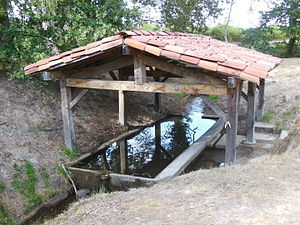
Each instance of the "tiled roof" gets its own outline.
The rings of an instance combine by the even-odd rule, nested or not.
[[[51,57],[47,59],[41,60],[24,68],[26,74],[32,74],[38,72],[50,70],[54,67],[63,66],[100,54],[108,50],[125,44],[131,47],[159,57],[162,57],[194,65],[205,69],[239,77],[242,79],[258,82],[260,78],[266,78],[269,72],[277,66],[282,60],[278,58],[232,44],[216,40],[210,37],[198,34],[194,34],[175,32],[134,30],[132,31],[122,31],[116,36],[105,38],[99,41],[91,43],[85,46],[76,48],[70,51],[65,52],[59,55]]]

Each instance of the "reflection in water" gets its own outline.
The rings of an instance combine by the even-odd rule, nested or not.
[[[201,118],[203,109],[202,99],[198,98],[195,98],[194,102],[188,109],[188,116],[172,116],[167,118],[163,121],[149,127],[147,127],[133,137],[127,138],[114,143],[96,155],[91,157],[80,163],[79,167],[93,169],[102,169],[120,173],[149,177],[154,177],[159,173],[181,153],[206,132],[215,122],[215,120]]]

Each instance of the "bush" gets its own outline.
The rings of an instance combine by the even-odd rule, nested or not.
[[[231,42],[240,42],[244,37],[243,33],[243,29],[236,27],[229,26],[228,29],[228,41]],[[221,25],[211,28],[208,29],[205,34],[219,40],[224,40],[224,25]]]

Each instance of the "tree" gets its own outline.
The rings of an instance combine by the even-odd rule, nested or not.
[[[261,22],[262,27],[269,27],[273,23],[277,24],[286,34],[287,37],[289,37],[289,41],[287,47],[287,52],[292,56],[296,54],[294,50],[296,46],[296,42],[300,40],[300,0],[283,0],[280,2],[273,2],[273,8],[270,10],[265,12],[261,12],[262,17]]]
[[[118,31],[124,29],[130,29],[137,23],[138,13],[136,8],[128,8],[125,0],[29,0],[6,0],[8,1],[1,0],[14,7],[6,7],[4,15],[8,15],[9,26],[4,28],[0,27],[0,36],[6,40],[10,40],[1,44],[0,57],[0,61],[6,60],[6,65],[10,65],[11,70],[16,71],[20,71],[20,67],[46,57],[98,40],[106,36],[114,34]],[[15,73],[17,77],[23,77],[22,73]]]
[[[206,1],[198,0],[159,0],[136,0],[136,2],[140,3],[147,6],[157,7],[161,13],[161,17],[160,22],[168,29],[172,31],[190,32],[195,33],[200,33],[205,30],[208,19],[213,19],[217,18],[220,14],[222,10],[219,4],[223,1],[213,0],[204,0]]]

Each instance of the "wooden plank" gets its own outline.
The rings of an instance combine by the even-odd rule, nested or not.
[[[72,111],[70,108],[71,96],[71,88],[66,86],[66,80],[60,80],[61,103],[62,115],[63,120],[64,136],[65,145],[68,149],[72,150],[76,149],[75,142],[75,136]]]
[[[236,143],[238,115],[237,107],[238,105],[238,99],[239,81],[232,77],[228,77],[228,84],[227,105],[227,121],[225,126],[226,128],[226,142],[225,161],[225,165],[228,166],[234,164],[236,159]]]
[[[224,122],[222,118],[220,118],[216,123],[188,148],[182,153],[174,160],[162,171],[155,177],[155,180],[163,181],[168,180],[182,173],[186,168],[206,147],[216,136],[220,133],[224,126]]]
[[[223,111],[220,107],[213,102],[206,96],[201,96],[201,97],[207,106],[211,108],[214,112],[215,113],[225,121],[227,120],[226,114]]]
[[[264,103],[265,87],[265,79],[260,79],[259,89],[258,100],[258,105],[256,115],[256,120],[258,121],[262,121],[262,117],[264,112]]]
[[[125,92],[123,90],[119,90],[119,123],[121,126],[125,126],[126,124],[126,119],[125,102]]]
[[[70,109],[72,109],[85,95],[89,90],[90,89],[85,89],[81,90],[81,91],[75,99],[73,99],[73,100],[70,104]]]
[[[205,84],[225,84],[225,82],[219,79],[212,76],[206,74],[202,72],[198,72],[182,66],[180,66],[159,60],[148,56],[140,55],[141,60],[142,58],[143,63],[149,66],[152,66],[159,69],[182,77],[191,78]]]
[[[252,83],[253,82],[248,82],[248,93],[247,112],[247,130],[246,139],[247,143],[255,143],[254,137],[255,129],[255,125],[254,127],[255,121],[255,98],[256,84]]]
[[[110,81],[106,80],[86,79],[67,79],[67,86],[71,87],[82,88],[100,89],[107,90],[117,90],[130,91],[143,92],[166,93],[181,93],[192,94],[215,95],[227,95],[227,90],[226,86],[222,85],[208,85],[192,83],[193,84],[179,83],[174,83],[152,82],[146,83],[141,85],[137,85],[132,81]]]
[[[146,83],[146,69],[145,65],[142,61],[140,57],[138,55],[134,55],[134,74],[135,84],[141,85],[142,84]]]

